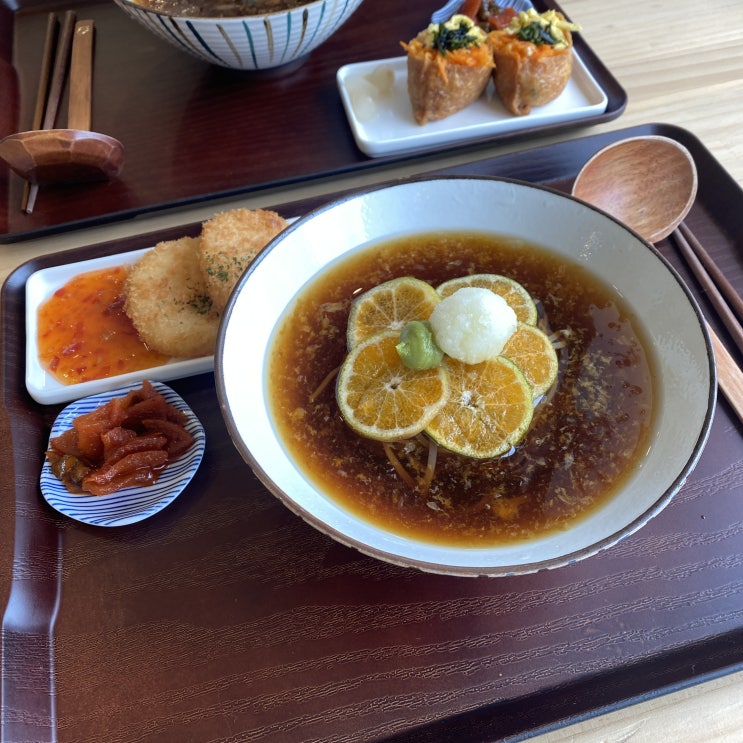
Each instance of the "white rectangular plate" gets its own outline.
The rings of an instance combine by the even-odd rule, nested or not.
[[[337,71],[337,83],[345,110],[357,145],[365,154],[374,157],[417,151],[494,136],[523,129],[581,120],[605,112],[608,102],[607,96],[574,49],[574,62],[572,75],[563,93],[556,99],[524,116],[516,116],[507,111],[498,97],[491,81],[483,95],[468,107],[445,119],[420,125],[414,121],[407,90],[407,61],[406,56],[346,65]],[[355,94],[364,83],[364,78],[380,67],[389,67],[394,74],[394,84],[389,91],[375,95],[372,101],[367,99],[359,103]]]
[[[75,276],[90,271],[134,263],[148,248],[121,254],[42,269],[32,274],[26,281],[26,387],[32,398],[41,404],[57,404],[115,389],[145,379],[164,382],[213,370],[213,356],[190,359],[175,359],[163,365],[112,377],[75,384],[65,385],[57,380],[43,368],[39,361],[37,338],[37,311],[40,305],[58,289]]]

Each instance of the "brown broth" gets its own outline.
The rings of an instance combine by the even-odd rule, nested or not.
[[[292,9],[310,4],[311,0],[135,0],[138,4],[166,14],[175,16],[211,18],[216,17],[232,17],[259,16]]]
[[[519,241],[476,234],[420,235],[379,245],[340,260],[304,289],[282,322],[272,342],[269,376],[269,401],[279,435],[308,478],[352,512],[390,531],[435,543],[481,547],[524,540],[568,527],[609,500],[648,449],[653,410],[653,377],[649,347],[642,339],[642,327],[613,289],[576,264],[539,247]],[[398,276],[413,275],[436,286],[448,279],[474,273],[497,273],[511,277],[525,286],[542,308],[541,324],[550,332],[557,332],[566,345],[558,351],[560,369],[556,385],[538,405],[528,435],[510,456],[489,460],[474,460],[439,450],[434,479],[426,492],[409,488],[394,471],[380,443],[362,438],[345,425],[338,410],[333,382],[312,400],[323,379],[341,364],[345,355],[346,323],[352,298],[371,287]],[[428,454],[428,443],[423,436],[395,445],[395,453],[412,477],[422,477]]]

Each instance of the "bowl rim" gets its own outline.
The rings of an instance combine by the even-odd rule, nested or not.
[[[182,15],[178,15],[150,7],[134,0],[115,0],[116,3],[124,6],[128,6],[147,13],[151,13],[165,18],[169,18],[187,22],[202,21],[217,21],[221,23],[230,21],[234,22],[236,21],[240,22],[250,20],[262,21],[264,19],[283,16],[288,13],[303,12],[309,7],[319,5],[328,2],[328,0],[310,0],[295,7],[264,13],[246,15],[224,16],[210,16],[196,15],[192,16]]]
[[[220,408],[230,437],[241,456],[268,491],[277,498],[295,514],[322,533],[364,554],[401,566],[438,574],[475,577],[502,577],[527,574],[569,565],[609,548],[638,530],[666,507],[683,485],[698,462],[708,439],[714,415],[717,393],[717,371],[713,347],[706,321],[699,305],[691,290],[671,263],[656,247],[618,219],[590,203],[554,187],[503,176],[450,174],[436,175],[425,174],[396,179],[354,190],[340,195],[300,216],[271,241],[249,266],[235,286],[221,319],[215,351],[215,384]],[[450,181],[454,180],[500,182],[548,193],[578,203],[614,223],[644,245],[669,273],[681,290],[697,319],[704,343],[709,381],[705,414],[691,452],[681,469],[664,491],[646,508],[631,521],[591,544],[554,557],[516,564],[495,566],[451,565],[402,556],[381,548],[364,543],[340,531],[301,506],[275,483],[242,440],[228,405],[223,365],[223,355],[227,330],[237,299],[243,287],[266,257],[283,241],[285,235],[300,229],[304,223],[342,204],[379,191],[406,185],[431,181]],[[487,552],[488,548],[466,548],[470,553],[478,551]],[[358,246],[350,245],[349,252]],[[312,482],[313,489],[320,490]]]

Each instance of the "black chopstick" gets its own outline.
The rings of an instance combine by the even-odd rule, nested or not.
[[[743,354],[743,327],[698,255],[686,235],[690,236],[702,251],[706,255],[704,248],[700,245],[687,226],[682,223],[673,233],[674,239],[689,267],[715,309],[720,319],[730,334],[739,351]]]
[[[34,128],[50,129],[54,127],[68,65],[72,38],[74,31],[76,16],[75,11],[67,11],[64,16],[62,26],[57,45],[55,58],[44,109],[43,119],[39,127]],[[38,188],[37,184],[31,184],[25,209],[26,213],[31,213],[34,207]]]
[[[42,124],[46,107],[47,94],[51,75],[52,63],[56,46],[58,22],[55,12],[50,12],[47,17],[47,21],[40,73],[34,112],[31,127],[34,130],[40,129]],[[28,213],[32,212],[38,186],[26,181],[24,187],[21,205],[21,210]]]
[[[680,231],[720,291],[725,297],[731,309],[740,323],[743,323],[743,299],[730,282],[705,248],[697,239],[686,224],[682,222],[679,226]]]

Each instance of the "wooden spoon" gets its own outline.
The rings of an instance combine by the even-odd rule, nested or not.
[[[690,210],[696,195],[698,181],[696,167],[692,156],[684,146],[670,138],[650,135],[618,141],[597,152],[583,167],[574,181],[572,191],[573,195],[606,211],[634,230],[649,242],[656,242],[670,235],[681,223]],[[711,327],[707,326],[715,353],[719,386],[742,422],[743,420],[743,372]]]
[[[669,138],[651,135],[618,141],[597,152],[582,168],[573,185],[573,195],[597,206],[631,227],[648,241],[654,243],[671,234],[689,212],[697,193],[697,173],[693,158],[684,146]]]
[[[13,134],[0,141],[0,157],[5,160],[14,172],[34,184],[44,185],[53,183],[94,181],[117,177],[123,165],[124,154],[123,145],[116,139],[107,135],[90,131],[91,116],[92,64],[94,25],[90,19],[75,24],[70,71],[70,88],[67,129],[48,129],[34,130]]]

